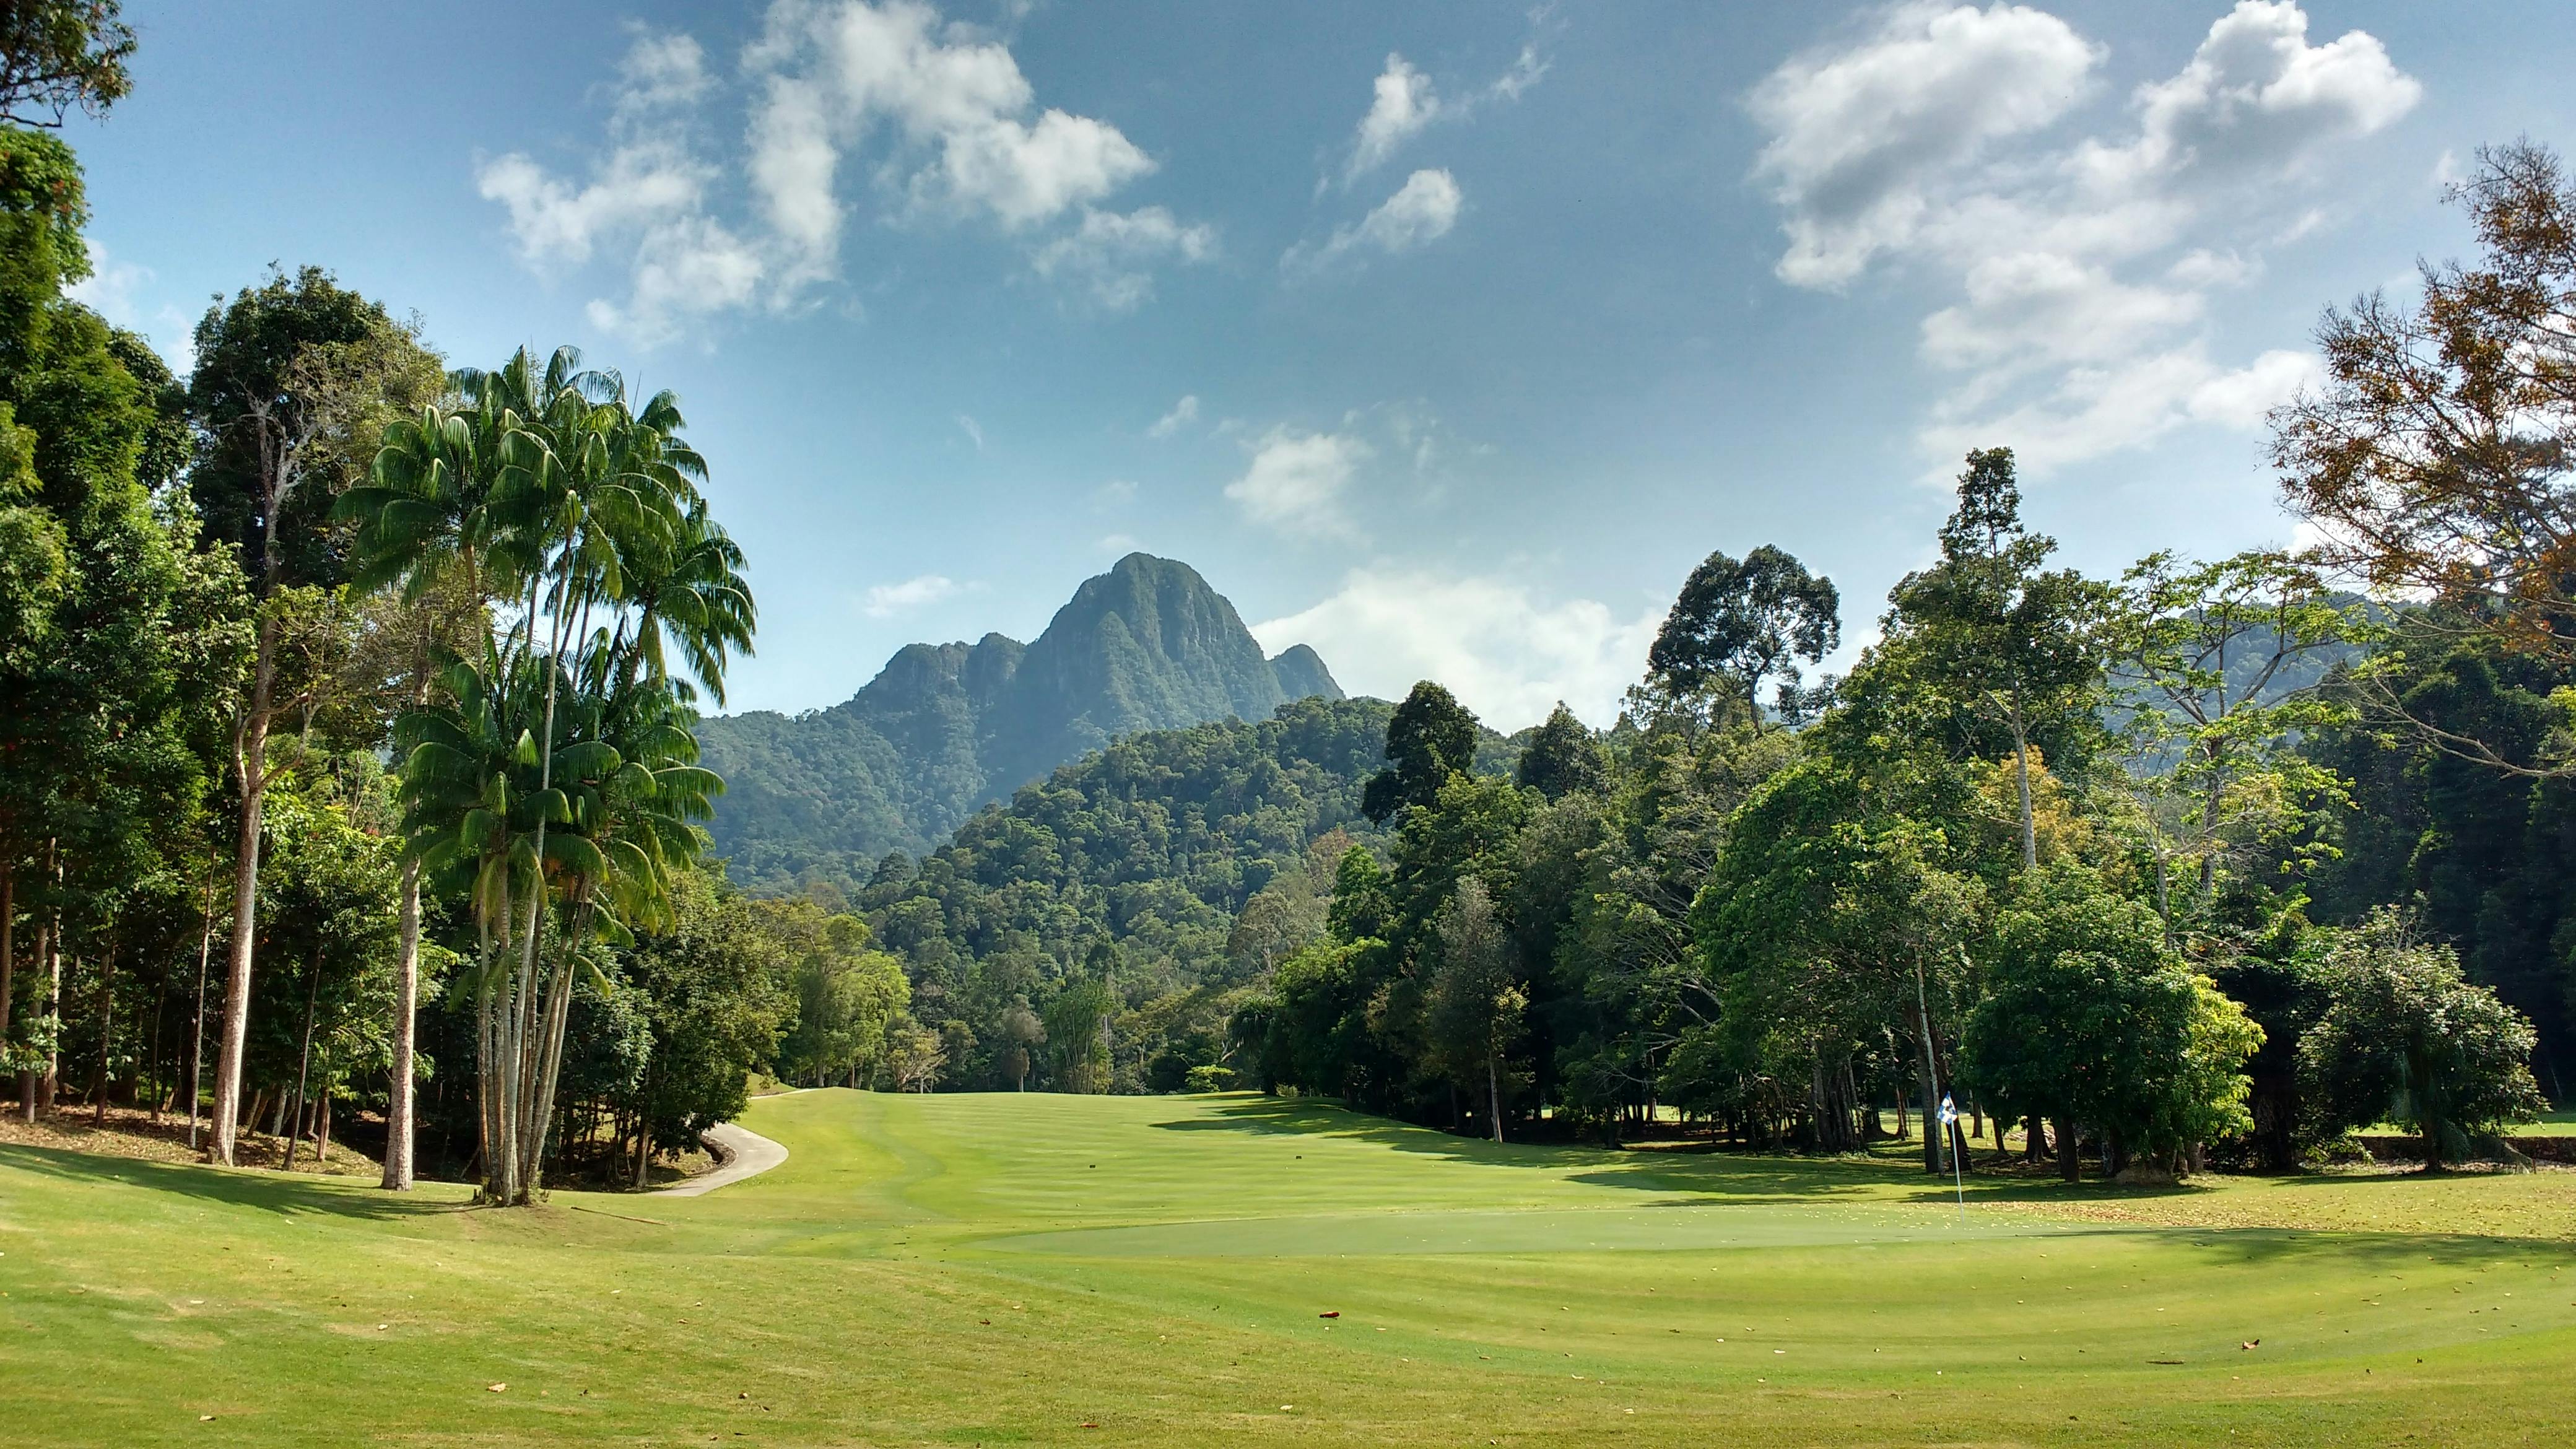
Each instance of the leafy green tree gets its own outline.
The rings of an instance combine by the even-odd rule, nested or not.
[[[60,127],[74,107],[98,117],[131,91],[126,64],[137,46],[133,31],[122,22],[120,0],[13,0],[0,8],[0,119],[17,126]]]
[[[1891,592],[1884,641],[1875,652],[1905,710],[1985,759],[2008,755],[2017,762],[2023,868],[2035,867],[2039,857],[2030,792],[2030,754],[2034,744],[2062,765],[2083,758],[2098,731],[2105,663],[2100,635],[2108,591],[2071,570],[2045,570],[2056,541],[2025,529],[2010,449],[1972,450],[1959,483],[1958,506],[1940,531],[1941,559],[1930,568],[1908,576]],[[2007,749],[1977,748],[1978,726],[1990,722],[2002,725]]]
[[[1604,752],[1590,730],[1560,701],[1528,740],[1515,767],[1515,782],[1554,801],[1569,794],[1599,791],[1607,780],[1608,768]]]
[[[2158,905],[2170,917],[2168,875],[2172,863],[2196,866],[2201,897],[2213,893],[2222,857],[2256,858],[2304,835],[2318,813],[2346,803],[2343,780],[2295,748],[2299,739],[2344,722],[2350,709],[2320,685],[2329,664],[2372,630],[2352,609],[2328,594],[2311,567],[2277,550],[2251,550],[2211,563],[2186,563],[2165,552],[2151,555],[2129,571],[2111,629],[2112,679],[2134,700],[2128,733],[2146,768],[2138,780],[2157,872]]]
[[[663,1147],[691,1142],[708,1127],[739,1116],[747,1103],[748,1075],[771,1061],[779,1033],[795,1005],[778,984],[785,973],[776,941],[758,928],[750,903],[707,871],[674,871],[667,884],[668,913],[663,928],[620,953],[617,970],[624,983],[642,994],[653,1038],[633,1109],[638,1125],[633,1181],[642,1186],[653,1154]]]
[[[1490,1137],[1498,1144],[1503,1141],[1502,1063],[1527,1003],[1509,940],[1483,882],[1471,876],[1461,880],[1437,920],[1439,948],[1432,974],[1427,1015],[1431,1066],[1471,1093],[1483,1086]]]
[[[278,690],[283,616],[299,590],[335,586],[345,578],[344,533],[328,523],[335,495],[365,473],[385,423],[435,396],[443,382],[436,360],[378,304],[342,287],[322,269],[307,267],[291,277],[281,274],[209,311],[196,328],[190,407],[201,441],[188,486],[210,539],[235,545],[248,573],[257,612],[256,645],[248,684],[235,718],[232,747],[237,822],[233,931],[226,978],[224,1027],[216,1083],[214,1158],[230,1163],[254,964],[262,815],[273,768],[267,741],[282,705]]]
[[[1795,704],[1800,677],[1793,660],[1818,662],[1840,642],[1839,595],[1830,579],[1811,574],[1795,557],[1772,545],[1763,545],[1739,560],[1715,551],[1690,574],[1648,653],[1648,676],[1677,700],[1717,695],[1742,704],[1746,719],[1757,729],[1763,717],[1760,688],[1765,679],[1779,678],[1784,700]]]
[[[192,845],[229,692],[239,673],[239,574],[228,559],[193,549],[194,524],[181,500],[153,498],[137,466],[166,467],[168,371],[144,348],[64,296],[63,285],[87,273],[80,232],[87,215],[79,168],[69,149],[49,135],[0,126],[0,699],[0,930],[0,1059],[20,1069],[22,1104],[31,1117],[52,1073],[53,977],[66,937],[108,928],[125,889]],[[17,990],[21,914],[38,923],[35,962],[47,979],[43,992]]]
[[[1045,1038],[1051,1054],[1052,1080],[1058,1091],[1085,1094],[1104,1092],[1108,1086],[1109,1048],[1103,1034],[1116,1006],[1106,981],[1078,973],[1046,1003],[1043,1012]]]
[[[910,1006],[910,991],[899,960],[871,947],[866,922],[848,914],[827,914],[811,901],[754,901],[755,920],[780,946],[789,962],[786,986],[797,1002],[795,1018],[779,1045],[778,1068],[781,1078],[813,1086],[858,1085],[872,1076],[883,1057],[888,1022]]]
[[[2535,1036],[2529,1022],[2488,990],[2466,981],[2451,948],[2411,940],[2402,919],[2391,909],[2355,929],[2334,933],[2323,957],[2332,992],[2323,1015],[2301,1044],[2300,1065],[2316,1127],[2329,1134],[2392,1119],[2420,1135],[2428,1172],[2467,1155],[2473,1136],[2531,1116],[2545,1106],[2528,1067]]]
[[[1419,682],[1396,709],[1387,726],[1385,742],[1386,767],[1368,781],[1361,808],[1371,821],[1386,823],[1407,807],[1431,803],[1451,774],[1472,772],[1479,727],[1476,719],[1447,689],[1431,681]]]
[[[2113,894],[2085,866],[2061,862],[2023,876],[1996,922],[1986,961],[1986,995],[1970,1016],[1964,1046],[1965,1077],[1987,1100],[2011,1114],[2046,1114],[2056,1122],[2062,1174],[2075,1179],[2079,1124],[2102,1133],[2115,1167],[2132,1157],[2178,1173],[2198,1147],[2251,1129],[2244,1064],[2261,1045],[2262,1031],[2208,980],[2188,970],[2166,943],[2162,921],[2151,908]]]
[[[1803,1102],[1823,1146],[1853,1146],[1858,1092],[1849,1067],[1858,1055],[1890,1046],[1914,1059],[1914,1081],[1929,1117],[1960,1020],[1973,1000],[1963,949],[1982,924],[1988,894],[1976,861],[1942,825],[1969,810],[1959,773],[1903,755],[1889,756],[1868,772],[1821,752],[1771,777],[1739,810],[1689,917],[1706,984],[1684,1000],[1715,998],[1717,1009],[1688,1031],[1667,1075],[1675,1095],[1780,1107]],[[1695,1062],[1789,1081],[1761,1092],[1678,1076]],[[1926,1131],[1924,1168],[1942,1171],[1937,1139]]]

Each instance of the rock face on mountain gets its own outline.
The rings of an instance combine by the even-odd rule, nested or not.
[[[731,858],[733,879],[756,889],[784,889],[811,872],[836,881],[865,880],[878,857],[895,849],[918,855],[944,842],[976,809],[1121,736],[1224,719],[1263,720],[1285,702],[1315,696],[1344,697],[1322,660],[1303,644],[1268,659],[1231,605],[1186,564],[1138,553],[1082,584],[1035,642],[1026,645],[994,633],[973,644],[908,645],[845,704],[796,717],[762,711],[704,721],[699,732],[705,762],[729,782],[712,827],[717,853]]]

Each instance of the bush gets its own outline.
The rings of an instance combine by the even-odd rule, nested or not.
[[[1212,1093],[1234,1090],[1237,1074],[1230,1068],[1219,1065],[1209,1064],[1191,1067],[1185,1075],[1184,1090],[1193,1093]]]

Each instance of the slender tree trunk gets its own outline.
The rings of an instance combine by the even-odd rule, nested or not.
[[[113,989],[116,958],[116,941],[111,935],[102,960],[100,988],[100,1043],[90,1091],[94,1127],[104,1127],[113,1033]]]
[[[158,1126],[165,1111],[166,1097],[162,1089],[165,1079],[163,1075],[162,1039],[167,1009],[167,1000],[170,972],[165,958],[153,998],[154,1003],[151,1035],[146,1057],[150,1073],[148,1092],[151,1125]],[[138,1089],[142,1091],[142,1082],[138,1077]]]
[[[6,1059],[12,1035],[12,999],[14,987],[15,939],[14,857],[0,852],[0,1061]]]
[[[2064,1117],[2058,1117],[2054,1123],[2059,1170],[2063,1180],[2072,1184],[2080,1180],[2081,1170],[2079,1131],[2075,1123]]]
[[[37,1078],[30,1058],[18,1074],[23,1119],[32,1125],[37,1119]],[[38,927],[34,966],[40,969],[51,953],[55,917],[49,917],[46,923]],[[53,873],[53,844],[49,841],[45,876],[49,881]],[[31,1018],[41,1015],[41,1002],[38,1009],[30,1012]]]
[[[193,1014],[187,1090],[190,1151],[199,1148],[200,1099],[202,1088],[202,1059],[206,985],[210,961],[212,928],[211,909],[212,885],[210,880],[205,893],[202,917],[200,961],[197,974]]]
[[[276,622],[264,610],[259,632],[251,698],[236,742],[236,766],[240,781],[240,813],[236,845],[233,922],[215,1092],[213,1161],[232,1165],[256,940],[257,895],[267,778],[266,751],[275,674]]]
[[[1928,1014],[1928,1004],[1919,962],[1916,969],[1918,993],[1917,1023],[1922,1065],[1924,1168],[1927,1173],[1938,1174],[1942,1171],[1937,1138],[1939,1127],[1937,1106],[1938,1078]]]
[[[298,1141],[301,1136],[318,996],[322,948],[317,937],[309,967],[308,1010],[302,1031],[297,1078],[293,1092],[291,1109],[285,1114],[286,1142],[279,1171],[291,1171]]]
[[[419,860],[405,862],[402,881],[393,1030],[387,1112],[387,1137],[381,1186],[388,1191],[409,1191],[414,1185],[414,1133],[416,1024],[421,913]]]
[[[1491,1122],[1492,1140],[1499,1145],[1504,1142],[1504,1137],[1500,1107],[1497,1065],[1493,1054],[1489,1053],[1487,1062],[1488,1070],[1489,1108]]]
[[[51,934],[51,948],[48,958],[48,985],[43,1014],[53,1023],[54,1039],[48,1049],[45,1069],[41,1082],[40,1103],[45,1111],[56,1109],[60,1087],[60,1029],[62,1017],[63,935],[58,910]]]
[[[2037,863],[2034,815],[2026,725],[2020,693],[2017,686],[2011,697],[2009,714],[2016,752],[2016,770],[2023,862],[2025,870],[2035,868]]]

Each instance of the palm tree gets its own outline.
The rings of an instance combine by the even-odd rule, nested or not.
[[[465,577],[483,603],[507,606],[513,620],[473,664],[447,670],[448,697],[420,693],[404,728],[407,850],[419,869],[471,895],[481,944],[475,975],[486,1198],[501,1203],[525,1202],[537,1184],[582,943],[650,925],[666,912],[669,869],[695,859],[717,778],[697,766],[691,703],[700,688],[721,702],[726,664],[750,649],[756,615],[738,547],[710,517],[700,489],[706,464],[682,439],[677,399],[660,393],[635,410],[616,374],[582,369],[578,352],[565,347],[540,366],[524,349],[496,371],[454,374],[455,405],[390,429],[375,478],[346,507],[361,523],[362,578],[380,587],[419,591],[439,577]],[[542,959],[540,945],[556,904],[563,908],[554,960]]]

